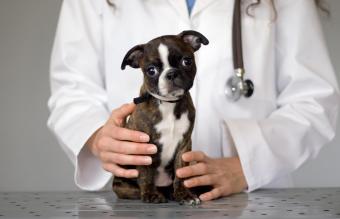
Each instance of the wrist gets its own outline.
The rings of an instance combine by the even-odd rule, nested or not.
[[[246,180],[246,178],[244,174],[243,168],[240,160],[239,157],[235,157],[235,161],[237,164],[239,170],[238,173],[240,180],[242,189],[245,190],[248,188],[248,184]]]
[[[98,152],[95,146],[97,144],[95,144],[98,134],[103,127],[101,127],[97,129],[89,138],[85,144],[85,147],[87,147],[93,155],[97,156],[98,154]]]

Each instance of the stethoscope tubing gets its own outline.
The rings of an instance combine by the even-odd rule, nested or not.
[[[238,101],[242,95],[243,96],[248,98],[253,95],[254,87],[253,83],[250,79],[244,80],[245,69],[244,68],[243,50],[242,45],[242,27],[241,16],[242,18],[241,11],[241,0],[235,0],[234,4],[234,8],[232,26],[232,50],[233,58],[234,72],[234,76],[228,79],[225,86],[225,93],[228,99],[232,101]]]
[[[241,18],[241,0],[235,0],[235,1],[232,26],[232,43],[233,55],[233,59],[234,69],[244,69],[243,57],[242,38]]]

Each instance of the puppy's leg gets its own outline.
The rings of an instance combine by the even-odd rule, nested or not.
[[[196,205],[200,204],[200,201],[196,194],[194,194],[189,190],[191,189],[186,188],[183,183],[183,180],[179,178],[175,174],[174,183],[173,181],[174,191],[174,196],[175,200],[182,204]],[[175,168],[175,172],[178,169],[188,165],[188,164],[183,161],[182,158],[182,154],[186,152],[191,150],[191,139],[189,139],[181,148],[176,155],[174,163]]]
[[[112,187],[113,190],[116,194],[118,198],[123,199],[140,199],[140,190],[136,179],[129,179],[118,177],[114,177]]]
[[[143,202],[152,203],[163,203],[167,202],[167,200],[163,194],[158,191],[155,185],[154,180],[156,172],[156,170],[154,167],[146,166],[138,166],[137,168],[139,172],[138,185],[139,183],[141,198]]]

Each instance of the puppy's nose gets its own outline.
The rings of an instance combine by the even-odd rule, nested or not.
[[[166,76],[166,79],[172,81],[178,76],[178,73],[175,71],[169,71]]]

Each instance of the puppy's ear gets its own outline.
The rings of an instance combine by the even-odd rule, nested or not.
[[[121,69],[124,70],[127,64],[133,68],[138,68],[140,67],[139,63],[143,56],[144,52],[144,45],[136,45],[138,46],[134,46],[133,48],[129,50],[125,56],[121,65]]]
[[[196,51],[201,47],[201,44],[206,45],[210,44],[209,43],[208,39],[203,35],[200,33],[196,31],[191,30],[187,30],[182,32],[178,35],[183,41],[187,43]]]

